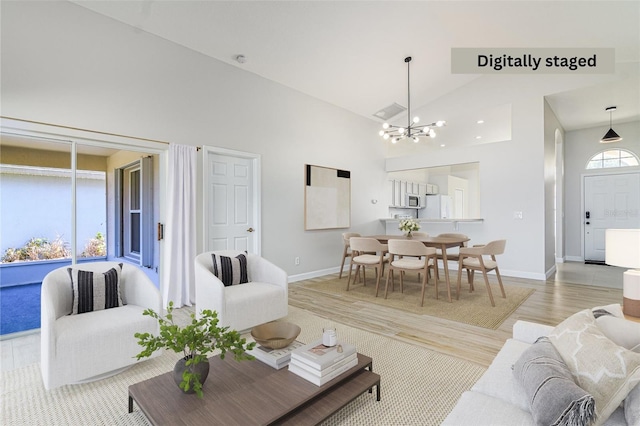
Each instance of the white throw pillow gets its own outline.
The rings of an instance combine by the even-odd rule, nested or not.
[[[640,353],[640,323],[629,321],[623,318],[619,318],[611,315],[604,315],[597,318],[596,321],[597,325],[604,335],[619,345],[634,352]]]

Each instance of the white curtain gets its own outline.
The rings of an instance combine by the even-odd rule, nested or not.
[[[175,307],[190,306],[195,303],[194,261],[196,254],[196,189],[197,147],[171,144],[169,154],[167,201],[167,221],[165,229],[164,269],[162,291],[164,307],[172,300]]]

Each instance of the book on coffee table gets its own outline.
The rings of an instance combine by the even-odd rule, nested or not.
[[[321,370],[319,370],[309,365],[294,359],[291,360],[289,366],[294,365],[299,368],[308,372],[318,377],[323,377],[331,374],[345,365],[357,359],[357,353],[353,353],[345,358]]]
[[[311,343],[295,349],[291,354],[291,360],[295,359],[298,363],[303,363],[317,370],[322,370],[335,364],[356,353],[356,347],[350,343],[340,342],[334,346],[326,346],[322,344],[322,338]]]
[[[289,364],[291,357],[291,353],[296,349],[303,346],[305,344],[296,340],[286,347],[279,349],[272,349],[258,344],[252,349],[247,351],[248,354],[253,355],[256,359],[274,368],[279,369],[285,367]]]
[[[351,359],[347,362],[332,370],[328,373],[322,376],[319,376],[309,371],[309,369],[299,366],[302,364],[296,364],[294,359],[289,364],[289,371],[318,386],[321,386],[337,377],[358,364],[357,356]]]

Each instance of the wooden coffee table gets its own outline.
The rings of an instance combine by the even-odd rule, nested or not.
[[[316,424],[327,418],[365,392],[376,388],[376,399],[380,401],[380,376],[372,372],[372,358],[358,353],[358,365],[322,386],[317,386],[285,369],[277,370],[257,360],[236,362],[231,354],[222,360],[218,357],[210,358],[210,373],[203,387],[204,397],[199,399],[195,394],[184,394],[176,385],[171,372],[129,386],[129,414],[133,411],[134,400],[152,425],[254,425],[287,424],[295,425]]]

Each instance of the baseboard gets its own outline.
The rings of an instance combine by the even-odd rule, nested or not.
[[[319,277],[335,273],[339,273],[341,267],[337,266],[339,267],[330,268],[299,274],[289,276],[289,282],[295,282]],[[348,273],[348,269],[342,272],[344,273]]]
[[[566,256],[566,261],[581,262],[585,261],[583,260],[585,259],[581,256]]]
[[[339,272],[340,268],[338,265],[338,267],[330,268],[299,274],[289,276],[289,283],[320,277]],[[501,276],[529,279],[535,280],[544,281],[548,278],[544,273],[536,273],[530,272],[500,269]],[[450,271],[457,271],[457,264],[452,265],[450,262],[449,267]],[[348,273],[348,268],[342,273]],[[495,275],[494,271],[489,273]],[[452,280],[456,279],[454,276]],[[554,273],[555,271],[555,265],[554,267]]]
[[[557,270],[555,263],[546,273],[546,279],[549,279]]]

